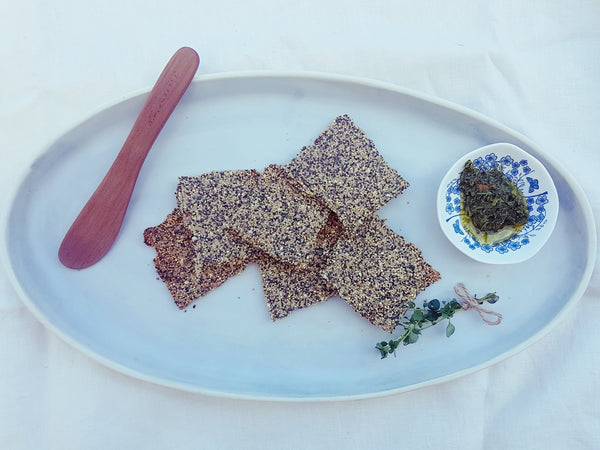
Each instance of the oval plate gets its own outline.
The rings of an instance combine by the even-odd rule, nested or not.
[[[99,111],[52,143],[32,164],[16,191],[5,225],[5,257],[12,280],[25,303],[42,322],[69,343],[108,366],[144,380],[191,391],[238,398],[297,400],[349,399],[396,393],[457,377],[487,366],[519,351],[547,332],[580,298],[591,276],[596,246],[591,208],[573,178],[522,136],[472,111],[386,84],[333,75],[261,73],[197,77],[163,130],[141,171],[123,227],[111,251],[96,266],[77,272],[60,265],[56,252],[65,232],[111,164],[145,99],[141,94]],[[475,295],[496,291],[501,299],[493,307],[505,317],[500,327],[488,327],[474,313],[460,313],[455,317],[456,333],[446,340],[443,326],[430,329],[417,343],[400,349],[396,358],[380,359],[374,343],[390,337],[358,316],[339,297],[297,312],[273,324],[264,303],[258,270],[254,265],[184,311],[177,310],[164,285],[157,278],[152,261],[155,251],[143,244],[143,229],[161,222],[175,206],[174,192],[179,175],[196,175],[212,170],[255,168],[260,170],[270,163],[285,164],[340,114],[347,114],[368,134],[386,160],[412,184],[405,192],[378,212],[393,229],[421,248],[425,257],[444,277],[420,295],[420,299],[449,298],[454,284],[462,280]],[[495,267],[473,261],[452,246],[442,234],[436,218],[436,190],[448,166],[471,149],[499,141],[513,143],[538,158],[550,172],[559,193],[561,214],[549,242],[534,258],[517,265]]]

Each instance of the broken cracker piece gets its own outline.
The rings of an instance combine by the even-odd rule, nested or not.
[[[229,171],[215,171],[198,176],[188,176],[180,177],[176,192],[177,206],[184,214],[184,222],[193,234],[193,245],[196,253],[195,264],[200,268],[207,264],[229,264],[238,259],[242,260],[253,258],[256,253],[254,249],[241,241],[239,237],[229,231],[225,226],[230,224],[233,214],[253,196],[258,184],[259,173],[254,170],[231,170]]]
[[[337,294],[337,290],[330,286],[314,267],[304,267],[279,261],[266,255],[257,261],[262,280],[264,294],[272,320],[276,320],[287,316],[291,311],[302,308],[324,301]]]
[[[328,219],[330,211],[315,199],[300,192],[290,183],[286,174],[280,165],[270,165],[264,170],[259,179],[257,188],[245,203],[235,210],[227,227],[234,231],[245,242],[255,248],[259,248],[276,259],[286,263],[299,264],[305,263],[317,244],[316,238]]]
[[[214,265],[204,265],[199,271],[195,271],[195,251],[192,242],[192,232],[184,225],[184,214],[176,208],[160,225],[147,228],[144,232],[144,241],[146,245],[154,247],[157,253],[154,262],[158,275],[166,285],[176,305],[182,310],[191,303],[221,285],[229,278],[242,272],[251,260],[237,260],[228,264]]]
[[[408,302],[414,300],[418,293],[440,278],[439,273],[432,268],[423,258],[420,250],[390,229],[380,217],[373,216],[371,220],[351,234],[346,234],[340,238],[328,256],[327,262],[320,274],[338,290],[340,296],[357,312],[373,324],[391,333],[408,308]]]
[[[371,140],[365,135],[364,131],[357,127],[347,114],[336,118],[317,138],[312,145],[304,147],[295,158],[284,167],[292,178],[308,192],[320,199],[331,209],[336,212],[346,228],[358,226],[374,212],[404,191],[410,185],[382,157]]]
[[[309,264],[303,266],[280,262],[266,254],[257,260],[263,284],[263,290],[271,318],[275,320],[285,317],[293,310],[303,308],[324,301],[337,294],[337,290],[330,285],[320,274],[320,269],[324,267],[327,260],[327,256],[341,235],[343,230],[335,213],[331,212],[327,221],[317,236],[317,244],[310,258]]]

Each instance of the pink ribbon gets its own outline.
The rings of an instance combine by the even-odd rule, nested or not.
[[[475,309],[479,314],[483,321],[489,325],[497,325],[501,322],[502,318],[501,314],[494,311],[488,310],[482,307],[477,299],[471,296],[463,283],[458,283],[454,288],[455,293],[462,299],[465,301],[461,303],[463,310]],[[484,316],[487,315],[495,316],[497,320],[490,320]]]

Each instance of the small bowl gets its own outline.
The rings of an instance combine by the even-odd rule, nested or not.
[[[556,188],[547,170],[538,160],[517,146],[506,143],[498,143],[479,148],[465,155],[454,164],[443,178],[438,190],[437,201],[437,209],[440,226],[452,244],[469,257],[480,262],[494,264],[508,264],[522,262],[534,256],[548,240],[555,226],[559,208],[559,201]],[[526,198],[529,209],[529,219],[521,231],[511,239],[497,244],[490,245],[480,244],[464,228],[460,220],[461,208],[460,203],[461,194],[458,186],[459,176],[467,160],[472,160],[475,166],[487,170],[497,167],[501,168],[506,176],[514,182]]]

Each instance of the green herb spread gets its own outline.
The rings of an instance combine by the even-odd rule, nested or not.
[[[528,220],[529,212],[525,197],[516,185],[501,170],[496,167],[488,171],[474,167],[473,162],[469,160],[465,164],[459,179],[459,188],[461,192],[461,220],[464,228],[481,244],[490,245],[509,240],[521,230]]]

